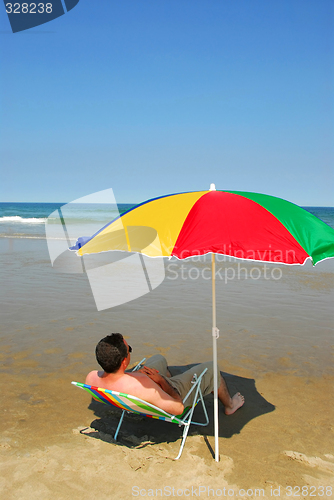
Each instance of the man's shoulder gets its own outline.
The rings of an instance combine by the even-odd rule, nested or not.
[[[100,379],[98,370],[92,370],[87,376],[85,382],[85,384],[90,385],[98,386],[99,379]]]

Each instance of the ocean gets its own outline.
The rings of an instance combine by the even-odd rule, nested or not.
[[[45,222],[49,216],[60,208],[66,203],[16,203],[8,202],[6,203],[0,203],[0,237],[45,239]],[[118,213],[122,214],[131,208],[136,204],[118,204],[118,206],[102,204],[94,205],[71,204],[71,217],[73,221],[79,224],[92,224],[98,228],[117,217]],[[302,207],[316,216],[330,226],[334,228],[334,207]]]
[[[23,238],[45,239],[45,223],[50,215],[51,222],[54,217],[51,215],[66,204],[64,203],[9,203],[0,203],[0,237]],[[98,228],[117,217],[119,213],[123,213],[135,205],[133,204],[119,204],[117,208],[115,205],[99,204],[91,204],[87,205],[79,204],[70,204],[71,212],[71,221],[86,227],[87,224],[92,224]]]
[[[45,233],[45,221],[61,207],[64,203],[0,203],[0,274],[2,295],[1,308],[0,343],[3,359],[1,370],[11,372],[16,354],[26,352],[26,359],[35,366],[34,373],[50,373],[54,370],[74,366],[84,372],[95,367],[94,346],[98,340],[112,331],[119,331],[129,339],[134,351],[134,360],[160,352],[166,354],[174,365],[205,361],[211,358],[211,283],[208,257],[195,258],[184,261],[165,260],[165,280],[157,288],[133,301],[98,313],[86,274],[70,274],[59,272],[51,266]],[[221,369],[233,373],[257,373],[280,372],[306,376],[317,376],[334,373],[331,353],[331,348],[334,329],[334,259],[328,259],[313,267],[309,260],[304,266],[269,265],[268,277],[264,275],[263,264],[251,262],[236,262],[217,255],[218,276],[216,285],[217,307],[217,324],[221,331],[218,352]],[[99,206],[86,212],[80,206],[72,207],[71,216],[78,226],[100,227],[118,215],[117,207]],[[334,228],[334,207],[304,207],[309,211]],[[120,213],[132,208],[133,204],[123,204],[118,207]]]

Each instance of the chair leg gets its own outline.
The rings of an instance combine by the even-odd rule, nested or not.
[[[200,388],[199,381],[198,382],[198,383],[192,407],[188,416],[188,421],[185,425],[185,427],[183,433],[183,437],[180,448],[179,453],[175,460],[179,459],[182,453],[185,443],[189,429],[191,423],[204,426],[208,425],[209,421],[209,419],[201,390]],[[206,418],[206,422],[204,423],[192,422],[192,417],[194,412],[195,406],[198,397],[198,393],[199,394],[203,409],[204,414]]]
[[[114,440],[117,441],[118,432],[119,432],[124,416],[125,412],[125,410],[123,410],[122,415],[121,415],[119,423],[114,436]]]
[[[181,443],[179,452],[175,460],[178,460],[181,456],[185,443],[189,429],[190,425],[190,423],[189,423],[185,425],[183,432],[183,436],[182,441]]]
[[[200,397],[204,414],[206,419],[206,422],[201,424],[197,424],[197,425],[201,425],[205,426],[208,425],[209,421],[209,419],[206,407],[204,402],[202,393],[200,391]]]

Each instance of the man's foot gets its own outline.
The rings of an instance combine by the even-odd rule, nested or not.
[[[230,415],[232,414],[243,405],[245,400],[243,395],[242,395],[238,392],[231,398],[231,402],[232,402],[231,406],[225,406],[225,413],[226,415]]]

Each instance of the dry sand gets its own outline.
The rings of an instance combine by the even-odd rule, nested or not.
[[[231,392],[239,390],[246,395],[246,403],[235,415],[227,417],[220,410],[220,463],[213,462],[212,453],[214,443],[212,423],[212,395],[206,398],[211,422],[207,428],[192,427],[181,460],[173,461],[178,452],[181,432],[178,426],[131,415],[126,417],[121,430],[119,444],[114,442],[112,436],[117,424],[118,412],[97,403],[92,404],[88,395],[70,385],[71,378],[82,380],[86,371],[84,360],[74,361],[73,365],[56,373],[35,375],[32,360],[24,353],[14,361],[14,374],[3,374],[2,398],[4,402],[1,439],[0,490],[2,499],[124,499],[154,495],[173,496],[173,486],[175,496],[220,496],[255,498],[263,495],[270,497],[273,490],[283,498],[292,492],[299,493],[298,487],[308,486],[303,491],[321,496],[323,485],[328,494],[334,486],[334,442],[332,378],[326,376],[311,379],[281,374],[267,374],[254,381],[246,370],[237,377],[225,375]],[[200,419],[200,408],[196,410]]]

